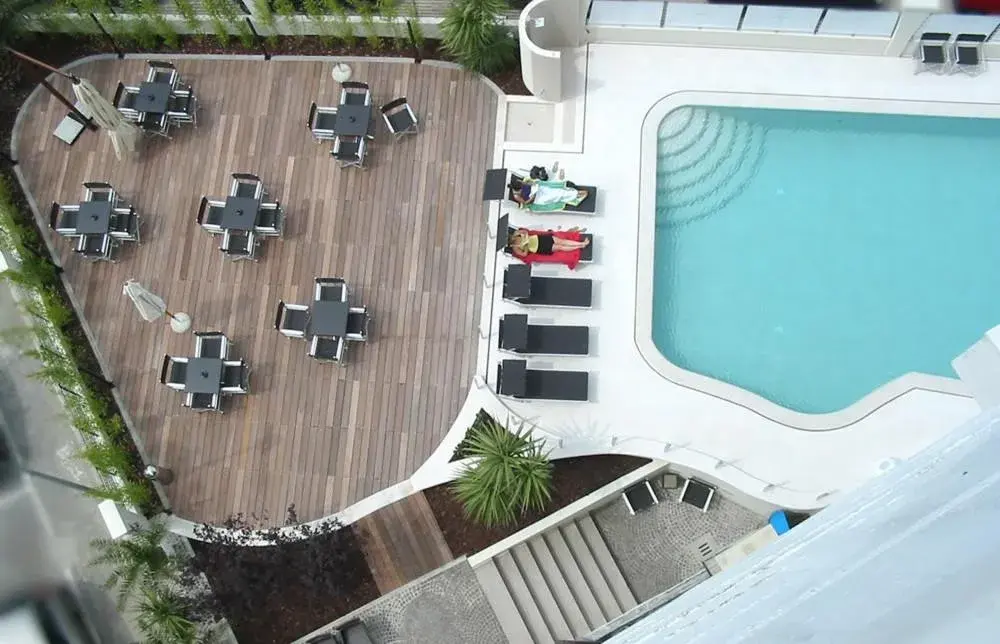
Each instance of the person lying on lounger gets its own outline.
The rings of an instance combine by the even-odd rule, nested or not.
[[[549,231],[543,232],[519,228],[510,237],[509,246],[514,255],[523,259],[532,254],[545,255],[552,255],[557,253],[577,251],[589,245],[589,239],[579,239],[579,229],[575,228],[565,231]]]
[[[531,209],[536,207],[543,210],[560,210],[568,206],[576,206],[583,202],[588,196],[588,191],[579,189],[571,182],[529,180],[524,180],[514,177],[508,185],[514,200],[519,206]]]

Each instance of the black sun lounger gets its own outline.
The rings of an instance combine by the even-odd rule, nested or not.
[[[574,184],[576,190],[585,190],[589,193],[584,200],[575,206],[571,205],[567,205],[561,209],[557,210],[536,210],[529,207],[528,210],[534,214],[546,214],[564,212],[571,212],[583,214],[594,214],[596,211],[596,205],[597,187]],[[513,191],[507,188],[507,199],[513,202],[514,198]],[[525,180],[522,176],[512,173],[512,179]]]
[[[589,327],[583,326],[537,325],[528,323],[528,316],[523,314],[507,314],[499,321],[499,349],[524,355],[552,355],[583,356],[589,353]]]
[[[511,178],[523,180],[523,176],[516,173],[510,173],[503,167],[486,171],[482,196],[483,201],[499,201],[506,199],[513,202],[513,193],[508,187],[508,173]],[[565,212],[573,212],[583,214],[594,214],[596,210],[596,198],[598,189],[594,186],[575,185],[577,189],[587,190],[588,194],[587,198],[576,206],[567,206],[559,210],[529,210],[535,214],[543,214]]]
[[[497,366],[497,391],[499,395],[528,400],[547,400],[585,402],[589,400],[589,373],[580,371],[567,371],[528,369],[524,360],[504,360]]]
[[[594,250],[594,239],[593,234],[585,233],[581,235],[582,239],[588,240],[589,244],[585,247],[581,249],[580,258],[580,263],[591,263],[593,260]],[[512,251],[509,244],[510,237],[518,230],[514,227],[508,225],[506,238],[509,242],[502,248],[505,254],[515,259],[520,259]]]
[[[503,290],[503,298],[513,302],[527,306],[537,306],[587,308],[592,306],[592,290],[593,284],[590,279],[531,276],[531,266],[522,264],[514,264],[506,267],[504,275]]]

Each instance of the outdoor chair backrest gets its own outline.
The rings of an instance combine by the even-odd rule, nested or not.
[[[145,130],[151,132],[161,132],[165,130],[167,120],[165,114],[156,114],[145,112],[140,114],[139,125]]]
[[[200,332],[196,334],[196,356],[208,358],[225,358],[227,340],[224,334],[217,332]]]
[[[186,385],[187,358],[175,358],[169,355],[165,355],[161,372],[161,383],[176,389],[184,389]]]
[[[222,246],[222,251],[232,254],[246,254],[250,246],[252,233],[246,231],[226,230],[224,236]]]
[[[347,291],[346,282],[340,278],[315,278],[314,301],[346,301],[347,297]]]
[[[314,336],[310,346],[309,355],[319,360],[334,361],[339,361],[342,359],[344,340],[317,336]]]
[[[366,105],[370,104],[371,98],[369,87],[366,83],[354,81],[347,81],[341,84],[342,89],[341,96],[341,104],[352,105]]]
[[[978,66],[983,62],[982,47],[987,37],[983,34],[963,34],[956,35],[954,46],[955,54],[955,63],[959,66]]]
[[[303,305],[287,304],[280,300],[275,321],[275,329],[287,336],[292,337],[304,337],[308,326],[309,308]]]
[[[225,207],[225,203],[220,201],[208,200],[208,206],[204,221],[204,226],[211,229],[215,232],[222,232],[221,223]]]
[[[217,409],[217,398],[214,394],[206,393],[188,393],[186,403],[190,408],[199,411],[205,411]]]
[[[416,131],[417,119],[407,101],[406,97],[400,97],[382,106],[381,111],[384,120],[389,130],[396,135],[401,135],[407,133],[411,133]]]
[[[349,338],[365,340],[367,336],[367,329],[368,315],[365,308],[356,307],[352,307],[348,314],[345,336]]]
[[[235,173],[232,175],[233,181],[230,192],[231,196],[254,198],[260,198],[262,191],[262,183],[259,178],[253,175],[244,173]]]
[[[233,361],[225,361],[223,366],[221,390],[227,393],[245,392],[247,388],[247,378],[248,370],[246,364],[241,360],[235,360]]]
[[[89,258],[98,258],[108,254],[109,238],[107,235],[93,234],[86,234],[81,236],[75,251]]]
[[[283,217],[283,213],[280,207],[280,203],[276,202],[269,204],[262,204],[258,212],[257,219],[255,226],[255,231],[263,235],[275,235],[281,233]]]
[[[168,105],[167,110],[168,114],[174,117],[190,117],[192,112],[193,97],[189,95],[187,96],[171,96],[168,100]]]

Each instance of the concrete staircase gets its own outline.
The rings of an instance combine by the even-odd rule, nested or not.
[[[635,598],[592,518],[588,514],[550,529],[497,554],[475,566],[475,572],[509,641],[518,644],[531,642],[542,644],[582,637],[637,605]]]

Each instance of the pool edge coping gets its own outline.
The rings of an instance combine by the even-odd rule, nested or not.
[[[639,214],[636,255],[635,343],[641,357],[654,372],[673,384],[705,394],[742,407],[758,415],[791,428],[807,431],[831,431],[855,424],[908,393],[916,391],[971,398],[968,388],[960,380],[916,372],[907,373],[882,385],[844,409],[824,414],[811,414],[794,411],[738,386],[684,369],[670,362],[656,347],[652,337],[653,264],[655,248],[656,140],[660,121],[672,110],[691,105],[854,112],[957,117],[1000,118],[1000,105],[984,103],[924,101],[806,95],[683,90],[669,94],[655,102],[646,113],[641,130],[640,149]]]

